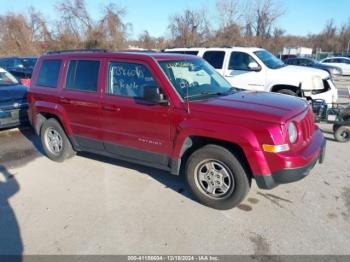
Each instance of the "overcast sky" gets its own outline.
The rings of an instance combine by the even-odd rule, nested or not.
[[[217,25],[217,18],[215,12],[215,6],[216,0],[177,0],[173,1],[163,0],[101,0],[85,0],[89,11],[93,18],[98,18],[101,12],[102,5],[111,2],[117,3],[119,6],[127,8],[127,14],[125,17],[125,22],[129,22],[133,24],[133,32],[132,37],[135,38],[143,31],[148,30],[152,36],[170,36],[167,28],[169,21],[169,16],[187,8],[197,8],[206,7],[212,26]],[[317,33],[321,31],[327,20],[334,19],[337,25],[349,22],[350,16],[350,0],[277,0],[281,3],[286,12],[284,16],[279,19],[278,25],[285,30],[288,34],[303,35],[310,33]],[[43,12],[47,18],[53,20],[56,16],[54,5],[60,1],[36,0],[0,0],[0,15],[10,11],[25,13],[28,6],[33,6]]]

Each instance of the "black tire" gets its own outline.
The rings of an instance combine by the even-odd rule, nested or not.
[[[332,128],[334,133],[335,133],[337,129],[342,125],[338,124],[333,124],[333,128]]]
[[[297,93],[292,90],[288,89],[280,89],[282,90],[278,90],[277,93],[288,95],[293,96],[297,96]]]
[[[197,200],[201,203],[207,206],[215,209],[224,210],[230,209],[237,206],[244,200],[250,189],[251,181],[242,165],[239,161],[230,151],[223,147],[215,145],[206,145],[193,153],[189,158],[186,164],[186,174],[187,182]],[[203,170],[201,167],[206,168],[207,163],[210,167],[213,162],[215,169],[220,170],[219,167],[223,167],[225,172],[218,172],[221,173],[226,173],[228,176],[223,180],[217,181],[211,180],[214,182],[225,184],[228,189],[224,195],[223,192],[220,188],[214,189],[214,194],[209,194],[205,189],[206,181],[199,182],[199,173]],[[211,174],[209,168],[207,171],[206,177],[211,175],[212,179],[221,176],[215,172]],[[222,194],[219,198],[213,195],[217,192],[217,195]],[[231,185],[229,188],[229,177],[231,177]]]
[[[67,159],[75,155],[75,152],[65,132],[58,121],[52,118],[44,122],[41,129],[41,140],[43,148],[48,158],[56,162],[62,162]],[[50,140],[49,133],[52,135],[57,133],[57,137],[59,137],[62,139],[57,139],[56,147],[61,149],[54,153],[54,149],[50,146],[48,141]]]
[[[350,127],[348,126],[339,126],[335,131],[334,137],[338,142],[345,143],[350,141]]]

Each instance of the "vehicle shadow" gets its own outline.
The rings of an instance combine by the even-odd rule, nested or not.
[[[183,175],[177,176],[172,175],[168,172],[164,171],[158,169],[140,165],[131,163],[124,161],[104,156],[86,152],[79,152],[78,155],[87,158],[122,167],[139,171],[141,173],[145,174],[162,183],[165,187],[175,191],[184,196],[192,200],[194,200],[186,183]],[[36,135],[33,129],[29,127],[20,128],[20,132],[32,143],[38,153],[46,157],[41,142],[40,137]]]
[[[44,149],[43,149],[41,141],[39,136],[37,136],[34,130],[31,126],[24,126],[19,128],[20,133],[29,141],[31,142],[34,147],[37,151],[39,153],[42,155],[45,155]]]
[[[14,211],[9,203],[9,199],[17,193],[21,189],[14,175],[9,172],[5,166],[0,165],[0,260],[3,261],[19,262],[22,261],[23,245],[19,225]]]
[[[135,170],[152,178],[163,184],[165,187],[177,192],[187,198],[196,202],[197,202],[193,197],[187,184],[185,180],[185,176],[181,174],[179,176],[171,175],[169,172],[150,167],[145,166],[124,161],[104,156],[85,152],[81,152],[77,154],[83,157],[102,162],[126,168]]]
[[[327,141],[338,142],[338,141],[333,138],[329,137],[325,137],[325,138]]]

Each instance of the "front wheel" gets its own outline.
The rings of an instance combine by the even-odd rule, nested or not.
[[[207,145],[193,153],[188,160],[186,167],[186,175],[187,181],[195,197],[203,204],[216,209],[225,210],[235,207],[243,201],[250,189],[250,181],[243,167],[235,156],[230,151],[223,147],[215,145]]]
[[[350,141],[350,127],[348,126],[339,126],[335,131],[334,138],[339,142],[345,143]]]

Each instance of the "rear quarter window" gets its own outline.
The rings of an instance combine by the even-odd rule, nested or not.
[[[61,67],[62,61],[63,60],[44,60],[42,63],[39,74],[37,82],[37,85],[45,87],[56,88],[58,83],[59,75]]]
[[[66,88],[76,90],[90,92],[96,92],[98,87],[98,80],[100,64],[100,61],[92,60],[71,60],[69,64],[66,83]]]

